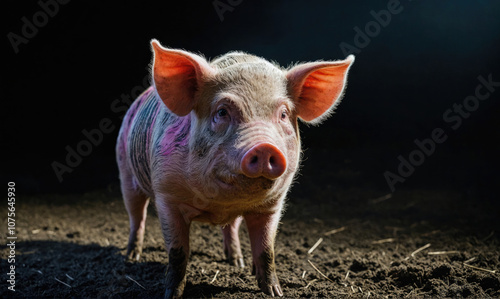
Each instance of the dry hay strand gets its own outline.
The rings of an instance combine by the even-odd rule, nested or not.
[[[218,270],[217,270],[213,278],[210,283],[212,283],[216,280],[217,276],[220,271]]]
[[[62,281],[57,278],[54,278],[55,280],[64,285],[70,288],[72,288],[70,285]]]
[[[311,285],[313,285],[311,284],[317,281],[317,279],[314,279],[310,281],[304,288],[306,289]]]
[[[483,268],[482,268],[468,264],[464,262],[463,265],[472,269],[480,271],[487,272],[492,274],[496,274],[498,272],[495,270],[491,270]]]
[[[374,245],[376,244],[391,243],[395,241],[395,238],[385,238],[387,239],[383,239],[374,241],[373,240],[371,244],[375,244]]]
[[[323,238],[319,238],[317,242],[308,250],[308,254],[312,254],[313,251],[320,245],[323,240]]]
[[[433,252],[429,252],[426,254],[431,255],[443,255],[454,254],[458,254],[461,252],[457,251],[435,251]]]
[[[125,275],[125,279],[126,278],[130,280],[136,284],[143,289],[146,290],[146,288],[144,287],[138,282],[129,276],[127,275]]]
[[[430,247],[431,245],[431,243],[429,243],[425,245],[412,252],[407,258],[404,259],[407,260],[411,257],[411,258],[415,258],[415,255],[420,252]]]
[[[333,281],[324,274],[309,260],[308,259],[309,264],[323,277],[333,283],[335,282]]]
[[[324,236],[328,236],[334,234],[344,231],[344,230],[348,228],[344,226],[341,227],[336,229],[334,229],[324,233]]]

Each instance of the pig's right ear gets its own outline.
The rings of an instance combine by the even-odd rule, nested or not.
[[[215,73],[215,71],[204,58],[195,54],[180,50],[175,50],[162,47],[157,40],[153,39],[151,43],[154,52],[153,73],[153,79],[156,90],[158,94],[170,111],[179,116],[184,116],[190,113],[195,104],[195,94],[200,88],[204,81]]]

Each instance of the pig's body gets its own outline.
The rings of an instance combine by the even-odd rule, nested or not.
[[[128,257],[138,259],[141,252],[148,204],[150,197],[156,205],[169,257],[166,297],[177,297],[182,295],[189,249],[189,226],[192,221],[202,221],[223,226],[224,250],[230,262],[237,266],[244,267],[238,234],[239,225],[244,218],[249,231],[253,256],[253,265],[259,286],[265,293],[282,295],[274,264],[274,240],[282,210],[284,200],[298,167],[300,154],[300,142],[297,118],[313,121],[328,113],[343,90],[346,74],[352,60],[343,62],[324,62],[299,65],[289,70],[284,70],[258,57],[241,53],[226,54],[210,64],[199,56],[183,51],[164,49],[154,41],[155,61],[153,72],[154,86],[146,90],[131,106],[124,119],[117,143],[117,159],[125,204],[129,213],[131,230],[128,247]]]
[[[199,176],[211,176],[209,171],[216,167],[217,162],[221,164],[228,164],[226,152],[211,153],[209,169],[194,169],[195,174],[190,174],[190,157],[201,150],[201,144],[192,144],[193,148],[188,147],[191,134],[191,115],[180,117],[170,112],[157,95],[152,86],[142,93],[129,109],[124,119],[119,138],[117,156],[121,171],[127,178],[121,181],[127,182],[126,187],[141,193],[150,198],[154,198],[156,193],[164,191],[176,194],[172,200],[183,212],[189,220],[208,222],[215,225],[225,225],[231,223],[237,217],[250,212],[274,212],[282,207],[279,202],[285,195],[298,163],[298,149],[292,140],[293,161],[295,165],[290,167],[288,179],[270,193],[268,188],[264,197],[258,193],[262,190],[262,186],[247,186],[245,193],[239,194],[213,181],[205,180]],[[152,174],[156,174],[156,184],[153,184]],[[253,126],[252,130],[260,128]],[[263,134],[266,129],[261,128]],[[262,185],[267,184],[263,180]]]

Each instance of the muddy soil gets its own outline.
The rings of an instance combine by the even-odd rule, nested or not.
[[[335,178],[362,181],[358,172],[345,168],[334,173],[318,172],[314,175],[302,175],[290,196],[276,241],[276,257],[277,271],[285,296],[292,298],[340,297],[347,298],[458,297],[500,298],[500,225],[497,200],[477,200],[478,194],[435,188],[397,190],[392,196],[367,186],[362,188],[353,184],[342,186],[333,183]],[[151,208],[146,230],[144,252],[139,262],[124,262],[124,256],[128,233],[128,219],[117,185],[110,185],[108,189],[79,194],[24,196],[18,193],[16,206],[16,292],[7,291],[6,276],[8,248],[5,231],[2,230],[1,265],[2,273],[0,297],[114,298],[161,297],[164,290],[164,275],[168,261],[155,211]],[[238,269],[225,263],[220,228],[195,222],[191,230],[191,254],[188,266],[184,298],[263,298],[249,267]],[[244,224],[240,233],[246,265],[251,265],[250,245]],[[0,214],[7,214],[5,207],[1,207]],[[4,219],[2,227],[8,227]]]

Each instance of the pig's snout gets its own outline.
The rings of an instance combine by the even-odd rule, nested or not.
[[[286,157],[277,147],[269,143],[262,143],[254,146],[245,153],[241,161],[241,168],[244,175],[251,178],[264,177],[270,179],[275,179],[281,176],[285,172],[287,165]]]

